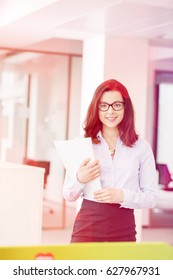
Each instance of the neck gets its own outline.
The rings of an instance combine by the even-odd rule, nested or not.
[[[103,128],[102,130],[102,134],[104,138],[117,138],[119,135],[118,129],[113,128],[115,129],[109,128]]]

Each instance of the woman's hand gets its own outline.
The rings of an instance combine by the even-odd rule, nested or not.
[[[124,199],[124,195],[123,191],[119,189],[109,188],[104,188],[106,189],[101,189],[95,192],[94,193],[94,197],[98,202],[107,203],[122,203]]]
[[[80,166],[78,171],[77,174],[77,178],[80,183],[85,184],[90,181],[100,176],[100,169],[99,162],[98,160],[90,161],[90,158],[89,158],[85,160],[84,160]]]

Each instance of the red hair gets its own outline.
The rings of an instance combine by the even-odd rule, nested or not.
[[[124,110],[124,115],[123,119],[119,125],[118,124],[119,135],[123,143],[127,146],[132,147],[132,146],[138,139],[138,135],[136,134],[134,122],[134,112],[132,103],[127,90],[125,86],[119,82],[113,79],[106,81],[99,85],[95,91],[95,92],[88,109],[86,118],[84,124],[85,137],[90,137],[92,138],[92,142],[96,144],[100,143],[100,141],[97,136],[98,132],[102,130],[102,124],[99,118],[98,111],[98,104],[103,93],[109,91],[116,91],[120,92],[122,96],[125,103]]]

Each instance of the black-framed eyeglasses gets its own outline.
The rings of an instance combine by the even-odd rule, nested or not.
[[[125,103],[122,101],[115,101],[115,102],[111,104],[105,103],[107,102],[102,102],[98,103],[98,108],[99,110],[104,112],[109,110],[109,109],[111,106],[113,110],[118,111],[122,110],[123,106],[124,108]]]

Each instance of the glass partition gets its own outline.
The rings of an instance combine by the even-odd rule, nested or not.
[[[28,160],[35,165],[39,162],[50,162],[49,173],[44,191],[44,207],[45,214],[43,218],[43,227],[48,228],[60,228],[65,227],[66,222],[65,217],[65,203],[62,196],[62,187],[64,176],[64,169],[59,159],[54,146],[54,140],[61,140],[75,137],[79,135],[80,127],[79,121],[80,117],[81,73],[81,65],[82,59],[80,55],[50,54],[42,52],[36,52],[0,49],[0,124],[1,128],[0,137],[0,160],[21,163],[28,163]]]

